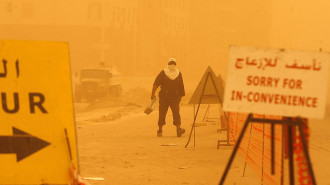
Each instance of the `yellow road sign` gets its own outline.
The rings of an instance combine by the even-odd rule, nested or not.
[[[77,157],[76,134],[74,119],[71,79],[68,44],[63,42],[21,41],[0,41],[0,99],[1,103],[0,110],[0,183],[1,185],[26,184],[68,184],[70,176],[71,158],[73,163],[77,168],[78,161]],[[65,133],[66,128],[71,150],[71,157]]]

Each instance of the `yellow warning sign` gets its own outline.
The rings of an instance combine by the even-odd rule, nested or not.
[[[67,184],[69,180],[69,173],[71,166],[71,162],[77,167],[77,159],[76,134],[74,122],[74,115],[72,103],[72,91],[68,44],[61,42],[19,41],[0,41],[0,99],[1,103],[0,112],[0,120],[1,124],[0,129],[0,185],[25,184]],[[67,130],[68,141],[64,131]]]
[[[218,79],[213,71],[209,65],[202,78],[194,92],[189,102],[189,104],[221,104],[222,106],[223,99],[224,89],[221,83],[223,83],[221,80],[222,78],[220,74]]]

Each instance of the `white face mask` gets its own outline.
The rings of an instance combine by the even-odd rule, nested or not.
[[[165,69],[164,70],[165,73],[167,77],[168,77],[172,80],[176,79],[177,78],[179,74],[179,70],[177,69],[175,65],[167,65]]]

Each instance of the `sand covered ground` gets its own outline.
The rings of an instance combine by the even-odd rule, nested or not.
[[[122,184],[204,184],[218,184],[233,147],[224,146],[217,150],[217,140],[226,138],[225,132],[220,133],[216,132],[220,127],[219,120],[215,119],[208,122],[202,122],[207,105],[202,106],[197,120],[200,124],[196,129],[195,148],[193,137],[187,148],[185,148],[193,120],[193,106],[186,104],[198,82],[192,82],[186,87],[187,95],[182,101],[181,106],[182,126],[186,129],[186,133],[181,138],[176,137],[175,128],[172,124],[171,111],[167,114],[167,124],[164,128],[163,137],[156,137],[158,108],[148,116],[142,112],[149,101],[150,93],[153,78],[132,78],[126,77],[123,95],[117,99],[107,98],[90,104],[86,103],[75,104],[78,141],[79,159],[81,175],[88,178],[101,177],[105,180],[88,180],[92,184],[99,185]],[[328,169],[330,165],[330,142],[330,107],[328,102],[326,120],[310,120],[310,152],[317,183],[323,185],[330,184],[329,173]],[[237,155],[226,180],[226,184],[260,184],[256,175],[248,166],[242,178],[244,159],[241,155]],[[218,105],[210,106],[210,118],[217,117]]]

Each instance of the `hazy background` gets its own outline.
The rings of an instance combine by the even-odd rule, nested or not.
[[[177,65],[183,74],[187,95],[183,101],[187,102],[208,66],[212,67],[216,74],[221,74],[226,81],[228,50],[230,45],[259,47],[266,48],[280,48],[313,51],[330,52],[330,0],[324,0],[196,0],[0,0],[0,40],[29,40],[60,41],[69,42],[72,74],[77,73],[83,67],[99,66],[100,61],[118,68],[125,78],[122,85],[126,91],[123,96],[116,100],[111,99],[97,107],[112,109],[106,118],[104,112],[94,112],[93,124],[87,125],[85,112],[76,115],[80,145],[80,156],[83,174],[90,175],[103,175],[111,181],[112,172],[116,178],[116,169],[123,169],[127,170],[128,153],[135,154],[132,150],[138,147],[138,151],[148,150],[149,141],[156,142],[156,140],[146,139],[133,130],[143,128],[147,136],[155,134],[156,128],[146,127],[146,123],[157,127],[155,123],[156,117],[142,117],[137,124],[133,117],[118,124],[104,124],[104,128],[94,122],[114,120],[131,113],[129,109],[141,111],[145,98],[148,102],[153,80],[156,76],[167,64],[169,58],[174,56],[177,60]],[[327,77],[328,85],[326,119],[319,121],[311,120],[312,129],[311,145],[316,174],[319,181],[328,182],[329,153],[330,87],[330,76]],[[188,159],[201,158],[218,155],[218,151],[212,149],[210,154],[194,152],[195,156],[191,158],[192,150],[185,153]],[[163,155],[152,153],[155,149],[150,146],[151,156],[145,155],[145,163],[141,166],[155,161],[149,159],[166,159]],[[145,144],[145,148],[125,143],[118,142],[117,137],[124,142],[127,138],[138,139]],[[207,166],[204,174],[212,174],[216,168]],[[160,175],[159,170],[150,171],[156,179]],[[140,155],[131,157],[130,161],[140,161]],[[187,107],[182,115],[188,117],[191,112]],[[190,174],[188,170],[187,175],[198,177],[199,171]],[[142,168],[132,168],[136,173],[138,176]],[[84,110],[75,103],[75,111]],[[133,129],[123,129],[121,123],[128,128],[133,125]],[[209,178],[203,176],[199,181],[203,182]],[[95,109],[96,105],[88,105],[90,110]],[[167,142],[180,142],[171,138]],[[99,128],[101,135],[94,134]],[[123,176],[121,180],[132,181]],[[128,87],[140,86],[132,90]],[[99,168],[107,162],[107,167]],[[219,164],[215,162],[209,166],[215,166]],[[118,159],[114,160],[114,155],[118,155]],[[120,175],[127,175],[119,170]],[[185,122],[186,127],[191,122]],[[108,185],[108,180],[103,182]],[[174,171],[170,171],[171,177]],[[186,141],[180,140],[181,144]]]
[[[67,41],[70,46],[72,72],[78,72],[82,66],[97,66],[99,62],[104,62],[108,65],[116,66],[123,75],[136,76],[155,76],[167,63],[168,58],[175,57],[179,68],[182,72],[186,81],[192,80],[198,82],[209,64],[216,73],[220,73],[225,79],[227,66],[228,50],[229,45],[242,45],[247,46],[281,48],[318,51],[321,47],[323,51],[330,51],[330,1],[324,0],[233,0],[229,1],[209,0],[200,1],[184,0],[19,0],[0,0],[0,39],[40,40],[55,41]]]

